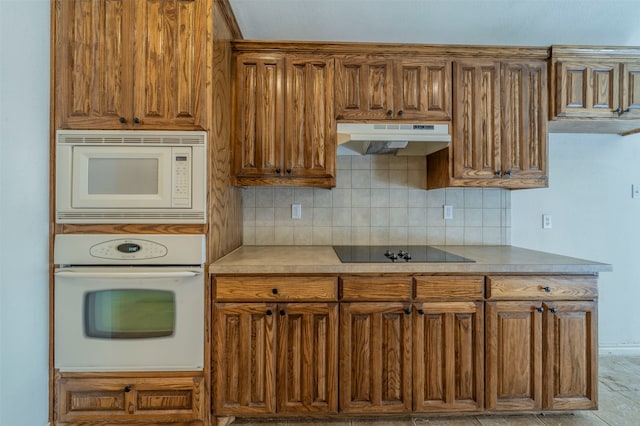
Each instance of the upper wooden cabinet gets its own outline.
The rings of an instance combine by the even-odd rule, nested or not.
[[[54,103],[56,128],[85,129],[204,129],[206,125],[205,103],[206,15],[205,0],[145,0],[137,1],[115,0],[56,0],[54,30]]]
[[[551,62],[551,131],[564,132],[609,133],[631,133],[640,128],[640,49],[628,48],[601,48],[553,46]]]
[[[451,119],[451,62],[447,60],[414,57],[410,60],[371,56],[337,57],[336,86],[336,114],[338,119],[352,120],[357,119],[394,119],[446,121]]]
[[[448,148],[428,156],[427,177],[428,189],[452,186],[473,186],[498,187],[514,189],[523,188],[547,187],[548,134],[547,127],[547,69],[545,60],[526,60],[504,59],[500,61],[484,59],[455,60],[453,68],[454,87],[453,91],[454,109],[452,142]]]
[[[312,56],[300,57],[275,54],[242,53],[236,56],[234,94],[234,184],[239,185],[296,185],[330,187],[335,186],[335,161],[336,149],[333,101],[334,60],[324,56]]]

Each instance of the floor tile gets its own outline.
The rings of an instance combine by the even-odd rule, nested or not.
[[[414,418],[414,425],[417,426],[478,426],[482,424],[473,416],[467,417],[443,417],[441,418],[437,417],[429,418],[422,417],[418,418]]]
[[[507,416],[478,416],[477,418],[482,426],[540,426],[545,425],[534,415],[511,415]]]
[[[580,412],[576,412],[572,414],[549,414],[536,416],[545,426],[606,426],[608,425],[593,412],[589,411]]]

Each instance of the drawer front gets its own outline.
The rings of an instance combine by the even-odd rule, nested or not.
[[[325,277],[301,276],[299,277],[216,277],[216,285],[215,296],[217,301],[284,301],[337,300],[337,277]]]
[[[415,296],[416,300],[453,300],[458,299],[479,300],[483,299],[484,293],[484,276],[425,276],[423,277],[415,277],[416,287]]]
[[[412,286],[413,279],[410,277],[345,277],[341,279],[341,299],[347,301],[361,301],[365,300],[376,301],[404,301],[411,300]]]
[[[512,300],[525,300],[529,299],[542,300],[572,300],[581,299],[588,300],[597,298],[597,278],[594,276],[487,276],[487,298],[491,299]]]

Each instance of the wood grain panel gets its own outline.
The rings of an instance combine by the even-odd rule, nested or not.
[[[515,300],[588,300],[597,298],[597,277],[593,276],[487,276],[487,298],[492,299]]]
[[[452,66],[450,61],[436,61],[425,58],[415,58],[411,60],[396,60],[394,82],[394,116],[403,119],[418,119],[444,121],[451,119],[451,80]]]
[[[621,103],[623,111],[621,117],[626,119],[631,118],[637,119],[640,115],[640,61],[630,61],[624,63],[622,67],[622,98]]]
[[[340,277],[340,295],[341,299],[346,301],[387,300],[391,301],[411,299],[412,285],[413,281],[411,277]]]
[[[389,119],[388,111],[393,112],[393,66],[390,60],[383,57],[367,56],[345,57],[337,56],[336,63],[335,113],[338,119]]]
[[[275,392],[276,380],[275,361],[276,363],[275,328],[274,317],[277,306],[273,304],[260,303],[242,304],[225,304],[217,303],[214,307],[214,327],[213,347],[218,349],[213,352],[214,390],[213,394],[215,410],[218,415],[252,415],[274,413],[276,405]]]
[[[338,307],[337,303],[329,304],[290,304],[279,305],[278,332],[278,361],[277,408],[278,412],[307,413],[336,413],[338,408]]]
[[[226,301],[299,301],[304,300],[308,301],[321,300],[337,300],[337,277],[291,276],[272,276],[256,277],[227,276],[215,278],[215,300]]]
[[[205,234],[208,229],[208,225],[172,224],[168,225],[162,224],[58,224],[56,227],[56,233],[61,234],[103,234],[107,233],[111,234]]]
[[[484,292],[484,276],[419,276],[414,278],[416,283],[415,300],[457,300],[461,299],[482,300]]]

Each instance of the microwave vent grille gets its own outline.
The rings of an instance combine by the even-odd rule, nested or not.
[[[162,223],[170,220],[173,223],[204,223],[204,212],[184,212],[180,213],[162,212],[150,212],[98,212],[94,213],[88,212],[81,213],[71,212],[57,212],[56,217],[58,223],[73,223],[80,220],[84,223],[109,223],[104,220],[121,223],[133,220],[139,220],[143,219],[146,223]]]
[[[111,145],[169,145],[173,146],[178,145],[204,145],[205,141],[205,132],[173,132],[169,131],[165,132],[143,131],[128,132],[114,131],[58,131],[57,143],[62,144],[85,145],[102,145],[106,144]]]

